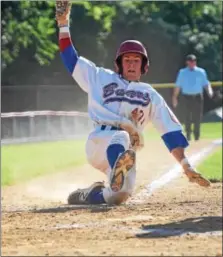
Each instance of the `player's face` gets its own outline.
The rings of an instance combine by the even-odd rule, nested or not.
[[[127,80],[132,81],[136,81],[140,79],[141,75],[142,57],[140,54],[134,53],[128,53],[123,55],[122,59],[123,77]]]
[[[191,60],[186,62],[188,67],[191,69],[192,69],[196,66],[196,62],[194,59],[193,61]]]

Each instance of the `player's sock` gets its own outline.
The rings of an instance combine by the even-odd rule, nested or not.
[[[98,191],[96,192],[92,192],[89,196],[89,203],[92,204],[101,204],[106,203],[103,196],[103,192],[102,191]]]
[[[110,166],[112,170],[114,166],[117,159],[119,155],[125,151],[125,149],[123,145],[119,144],[112,144],[108,146],[107,151],[107,158]]]

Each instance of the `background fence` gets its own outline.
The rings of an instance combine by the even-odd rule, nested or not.
[[[1,118],[1,136],[3,144],[27,142],[56,140],[63,139],[72,139],[86,135],[93,127],[93,123],[89,118],[87,112],[87,94],[82,92],[78,95],[76,86],[38,86],[40,87],[32,86],[17,86],[13,87],[7,86],[2,88],[2,100],[3,106],[10,106],[9,111],[2,110]],[[172,88],[174,84],[154,84],[153,86],[158,90],[167,102],[171,107]],[[215,98],[218,100],[209,99],[205,94],[205,104],[204,113],[222,106],[222,99]],[[211,82],[215,92],[216,91],[222,91],[222,82]],[[178,118],[182,121],[181,107],[174,109],[174,111]],[[18,112],[11,112],[15,110]]]
[[[27,86],[1,86],[1,92],[2,96],[1,97],[1,110],[3,113],[8,112],[41,111],[45,110],[64,111],[80,111],[87,112],[87,94],[81,90],[79,86],[74,83],[73,85],[65,85],[31,86],[33,85]],[[165,99],[171,107],[171,101],[173,88],[174,84],[170,83],[168,84],[152,84]],[[207,98],[205,100],[204,113],[219,106],[220,102],[216,102]],[[215,91],[222,90],[222,82],[211,82],[212,85]]]
[[[57,112],[53,111],[38,111],[34,112],[27,112],[5,113],[1,114],[2,119],[2,123],[1,136],[3,144],[19,143],[26,142],[47,141],[63,139],[72,139],[80,137],[86,135],[93,128],[93,124],[89,118],[87,113],[75,112],[65,112],[61,111]]]

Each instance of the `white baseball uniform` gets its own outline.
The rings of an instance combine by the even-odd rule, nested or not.
[[[124,124],[133,127],[135,131],[139,131],[141,145],[143,145],[142,131],[150,120],[159,132],[163,139],[169,150],[179,146],[185,147],[186,143],[183,136],[180,135],[182,128],[179,122],[160,94],[148,84],[141,82],[127,81],[118,74],[110,70],[95,66],[95,64],[83,57],[78,57],[76,51],[72,45],[70,37],[60,41],[60,47],[63,59],[66,66],[76,81],[83,90],[88,93],[88,110],[90,118],[94,121],[95,128],[89,135],[86,145],[86,152],[89,163],[94,167],[107,174],[109,182],[110,178],[111,169],[107,159],[107,155],[106,150],[112,145],[117,144],[122,146],[126,150],[130,148],[130,138],[129,133],[123,130],[113,130],[114,127],[119,127]],[[123,186],[122,191],[131,194],[135,183],[135,173],[134,169],[128,175],[127,182]],[[110,199],[116,195],[109,186],[103,190],[103,196],[106,202],[111,203]]]
[[[129,123],[132,112],[135,111],[138,113],[138,117],[137,128],[142,131],[150,120],[157,129],[161,135],[163,135],[169,132],[181,130],[181,125],[160,94],[148,84],[141,82],[129,82],[124,79],[118,74],[110,70],[98,67],[90,61],[82,57],[79,57],[72,75],[73,77],[84,91],[88,93],[88,110],[90,117],[95,122],[95,130],[90,134],[87,142],[86,149],[88,159],[93,166],[105,172],[109,168],[106,156],[105,157],[106,149],[114,133],[120,133],[120,131],[110,131],[111,126],[118,126],[122,123]],[[101,125],[108,125],[105,130],[101,131]]]

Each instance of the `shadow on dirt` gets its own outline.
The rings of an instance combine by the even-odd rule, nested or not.
[[[106,212],[110,211],[113,207],[105,205],[64,205],[66,206],[61,206],[57,207],[47,208],[38,209],[31,211],[34,213],[63,213],[75,210],[82,210],[86,209],[93,213]]]
[[[141,238],[153,238],[177,236],[187,234],[204,234],[202,233],[215,234],[220,235],[220,232],[222,232],[222,217],[220,216],[207,216],[205,217],[199,217],[187,219],[180,221],[164,224],[148,225],[144,225],[140,228],[142,232],[135,235],[136,237]]]

